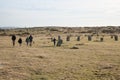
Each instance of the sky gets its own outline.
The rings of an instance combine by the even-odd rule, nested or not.
[[[82,26],[120,26],[120,0],[0,0],[0,26],[10,26],[27,27],[31,27],[48,26],[69,26],[73,27]]]

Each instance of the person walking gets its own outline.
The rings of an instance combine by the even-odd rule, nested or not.
[[[12,39],[13,46],[15,46],[15,44],[16,36],[14,35],[13,34],[11,39]]]
[[[21,47],[22,42],[22,38],[19,38],[18,42]]]
[[[27,47],[30,41],[28,36],[26,39],[26,41]]]
[[[53,41],[55,47],[56,45],[56,39],[54,37]]]
[[[33,39],[32,35],[29,36],[30,46],[32,46],[32,43]]]

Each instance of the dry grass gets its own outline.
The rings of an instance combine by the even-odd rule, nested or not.
[[[24,41],[21,47],[18,44],[14,47],[12,47],[10,37],[6,36],[5,38],[4,36],[0,37],[0,80],[120,80],[120,41],[115,41],[107,37],[104,38],[104,42],[101,42],[87,41],[87,37],[84,38],[80,41],[79,42],[75,40],[75,37],[72,37],[71,41],[67,42],[65,40],[65,35],[62,35],[63,40],[64,42],[62,46],[60,47],[53,47],[53,43],[47,38],[50,38],[43,35],[35,35],[34,38],[34,42],[35,42],[32,47],[26,46]],[[74,46],[75,46],[79,48],[80,49],[69,49]],[[21,37],[24,39],[25,41],[25,37]]]

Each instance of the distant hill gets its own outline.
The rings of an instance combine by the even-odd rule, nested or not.
[[[14,29],[19,27],[9,26],[0,26],[0,29]]]
[[[36,35],[34,34],[47,34],[45,35],[56,34],[54,33],[59,34],[75,34],[73,33],[80,34],[102,34],[100,33],[105,34],[120,34],[120,26],[108,26],[94,27],[63,27],[57,26],[59,27],[55,26],[48,26],[48,27],[47,26],[43,27],[28,27],[30,28],[26,27],[22,28],[24,27],[0,27],[0,35],[10,35],[14,33],[14,34],[19,35],[23,35],[21,36],[32,34]]]

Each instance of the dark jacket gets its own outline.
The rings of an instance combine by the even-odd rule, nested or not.
[[[29,37],[30,42],[34,41],[33,40],[33,38],[31,34]]]
[[[16,40],[16,36],[14,35],[13,34],[11,39],[14,41]]]
[[[22,43],[22,39],[20,38],[19,37],[18,43],[22,44],[20,43]]]

